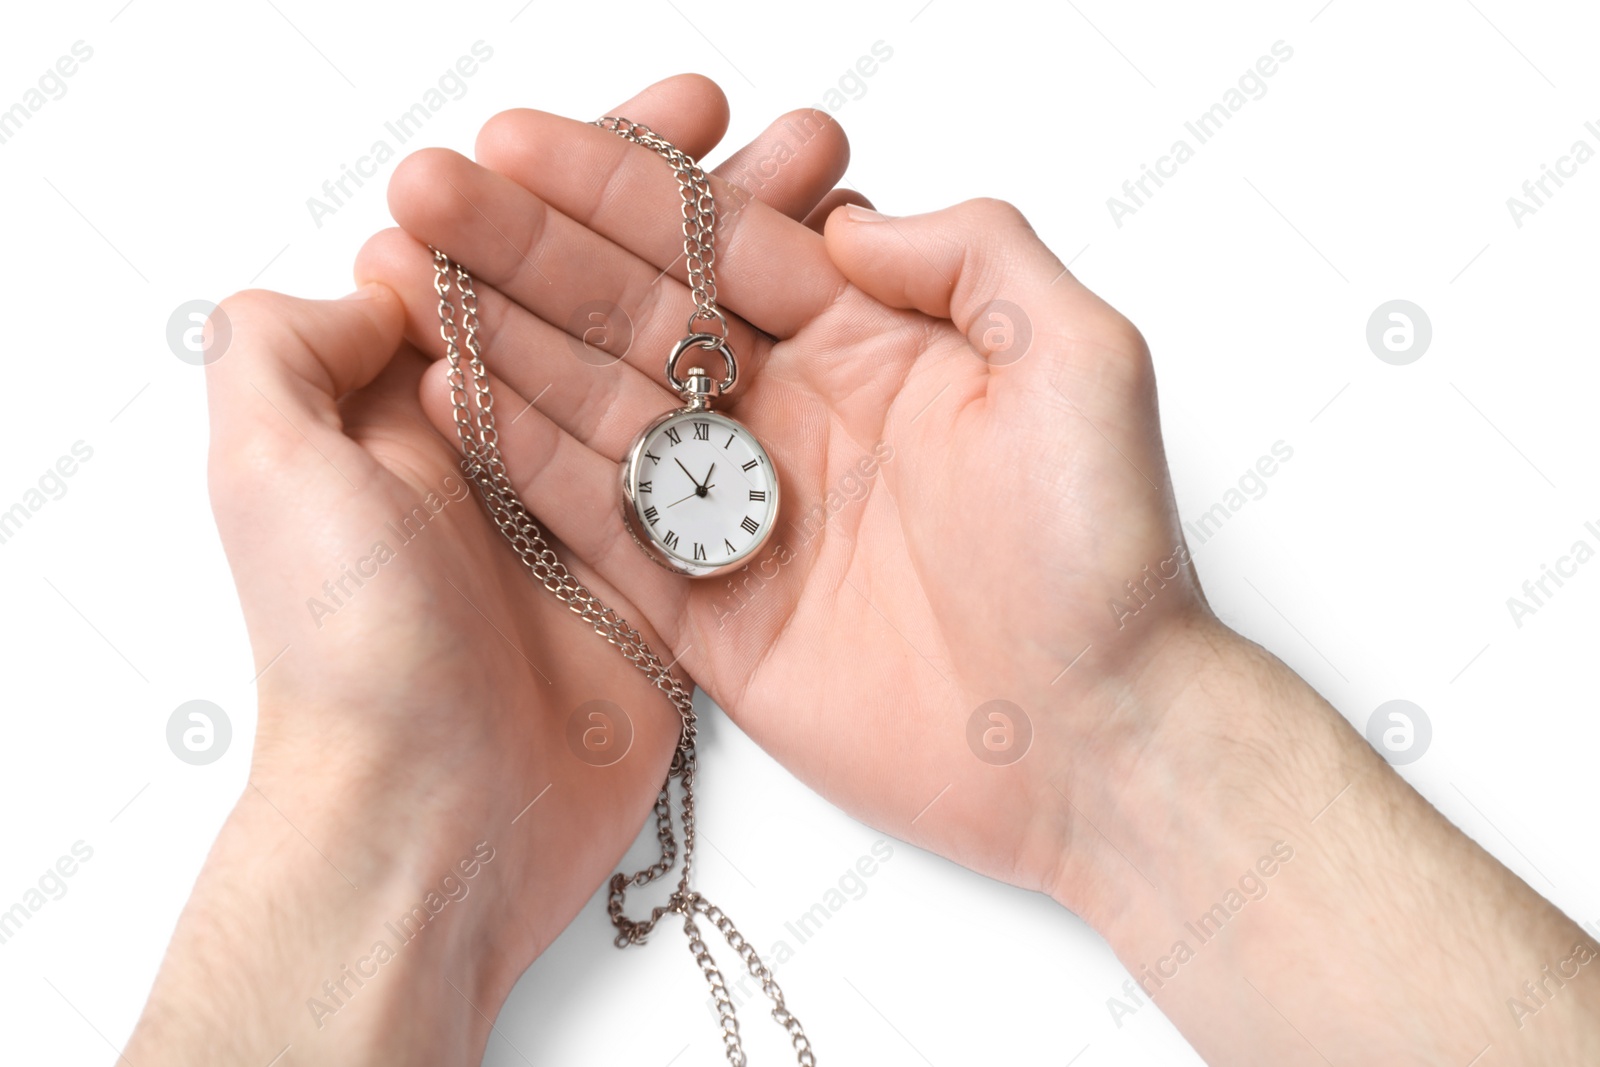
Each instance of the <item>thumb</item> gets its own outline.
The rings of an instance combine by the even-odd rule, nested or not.
[[[997,346],[1026,343],[1038,332],[1070,338],[1124,319],[1080,283],[1040,239],[1017,207],[999,200],[977,198],[934,213],[892,218],[859,206],[847,205],[830,214],[824,232],[829,257],[853,285],[883,303],[951,321],[995,367],[1016,361],[1023,353],[997,350]]]
[[[401,344],[405,310],[399,296],[385,285],[370,284],[340,300],[306,300],[264,290],[247,290],[225,298],[209,324],[213,338],[226,329],[227,344],[207,367],[207,388],[214,453],[280,442],[302,449],[308,444],[322,451],[343,432],[338,403],[341,397],[370,383],[387,366]]]

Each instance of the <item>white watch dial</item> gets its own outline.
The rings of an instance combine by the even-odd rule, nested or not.
[[[691,570],[705,571],[734,564],[760,547],[775,522],[778,499],[776,478],[766,452],[749,432],[732,419],[710,412],[681,412],[653,428],[641,443],[632,475],[633,505],[639,530],[663,553]]]

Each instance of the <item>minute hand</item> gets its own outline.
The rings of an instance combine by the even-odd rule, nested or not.
[[[681,462],[674,457],[674,462],[678,464],[683,471],[691,480],[697,489],[704,488],[699,481],[688,470]]]

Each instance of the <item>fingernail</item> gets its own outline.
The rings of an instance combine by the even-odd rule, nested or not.
[[[869,208],[857,205],[847,205],[846,209],[848,216],[852,221],[864,223],[877,223],[887,221],[887,217]]]
[[[377,283],[368,283],[341,298],[345,301],[370,299],[378,295],[381,285]]]

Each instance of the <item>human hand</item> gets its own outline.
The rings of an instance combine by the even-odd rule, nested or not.
[[[523,572],[460,475],[455,454],[421,417],[415,391],[426,360],[400,341],[401,303],[389,289],[371,285],[343,301],[303,301],[268,293],[239,293],[221,305],[233,328],[232,349],[210,370],[213,499],[260,669],[258,726],[250,780],[197,885],[130,1053],[159,1050],[161,1062],[183,1062],[191,1050],[210,1062],[265,1062],[287,1044],[296,1048],[292,1063],[364,1061],[376,1052],[399,1062],[442,1062],[485,1042],[487,1025],[517,977],[592,895],[635,835],[661,781],[679,730],[676,717],[642,677]],[[571,719],[590,700],[610,701],[631,720],[631,749],[586,762],[568,742]],[[219,1000],[205,985],[226,960],[232,986],[250,989],[214,1018],[228,1026],[220,1037],[202,1032],[211,1014],[185,1014],[182,1005]],[[230,933],[260,914],[285,916],[267,951],[241,952]]]
[[[766,557],[725,581],[693,582],[661,572],[630,542],[618,515],[616,465],[639,427],[681,402],[660,385],[661,357],[680,336],[691,304],[679,260],[676,189],[657,157],[586,125],[529,112],[486,128],[485,170],[442,158],[410,173],[395,215],[416,241],[390,240],[371,270],[404,296],[412,338],[427,341],[431,312],[423,242],[444,248],[480,279],[487,356],[502,403],[527,413],[500,435],[513,483],[534,513],[625,597],[621,611],[651,620],[678,659],[747,732],[821,793],[862,819],[990,875],[1049,892],[1104,934],[1130,969],[1125,1012],[1154,1000],[1214,1063],[1468,1062],[1492,1045],[1511,1063],[1592,1062],[1597,1045],[1595,988],[1564,1001],[1565,1018],[1526,1036],[1509,1026],[1501,1004],[1505,979],[1571,957],[1582,931],[1429,808],[1302,679],[1216,621],[1203,601],[1179,528],[1159,435],[1150,359],[1136,330],[1068,274],[1012,207],[987,200],[902,220],[845,209],[827,217],[825,237],[757,204],[731,213],[739,192],[720,184],[719,291],[747,385],[730,409],[765,442],[785,490],[780,526]],[[593,298],[618,303],[633,321],[632,344],[605,368],[575,366],[564,329],[574,306]],[[1427,988],[1412,982],[1410,962],[1449,941],[1487,946]],[[422,378],[423,406],[441,429],[452,418],[441,366]],[[530,268],[540,261],[570,266],[554,279]]]
[[[265,292],[240,293],[223,303],[233,342],[207,370],[212,423],[211,486],[217,521],[233,567],[259,672],[259,724],[249,783],[203,872],[128,1054],[137,1061],[266,1063],[288,1044],[283,1062],[449,1062],[481,1056],[491,1021],[517,977],[613,871],[655,799],[680,731],[676,713],[646,679],[526,573],[461,476],[453,429],[442,438],[422,415],[417,388],[429,361],[401,339],[404,308],[390,288],[370,284],[344,301],[304,301]],[[692,85],[651,89],[625,107],[692,142],[715,141],[726,120]],[[802,218],[832,190],[834,161],[820,159],[763,192]],[[627,719],[601,725],[631,736],[631,747],[594,753],[569,741],[588,701],[614,703]],[[272,926],[271,945],[239,944],[242,930]],[[577,576],[607,600],[615,591],[578,563]]]
[[[785,509],[767,557],[727,581],[689,582],[660,571],[632,544],[619,521],[615,466],[640,426],[681,402],[662,385],[660,363],[692,306],[684,285],[676,185],[659,158],[588,125],[533,113],[496,119],[480,138],[481,168],[449,156],[420,160],[396,176],[395,216],[415,240],[388,237],[364,259],[365,277],[386,281],[408,301],[408,334],[421,347],[434,327],[425,243],[445,249],[479,279],[486,353],[505,407],[527,413],[501,435],[513,479],[527,505],[654,624],[686,668],[751,735],[820,791],[858,816],[985,872],[1031,888],[1056,888],[1071,817],[1062,783],[1101,781],[1135,758],[1152,723],[1113,714],[1133,685],[1154,686],[1149,667],[1205,616],[1191,570],[1184,565],[1156,424],[1150,362],[1136,330],[1067,274],[1011,207],[984,201],[919,219],[860,221],[849,208],[830,216],[827,241],[790,219],[719,184],[719,289],[747,381],[730,410],[766,442],[784,486]],[[968,746],[968,718],[993,699],[1013,701],[1032,722],[1037,755],[1009,768],[983,763]],[[573,359],[566,329],[574,307],[592,299],[619,303],[634,324],[625,359],[601,368]],[[1121,632],[1105,603],[1168,560],[1160,596]],[[1015,304],[1015,348],[985,352],[996,323],[982,314],[996,297]],[[423,378],[424,404],[439,427],[451,424],[442,366]]]

